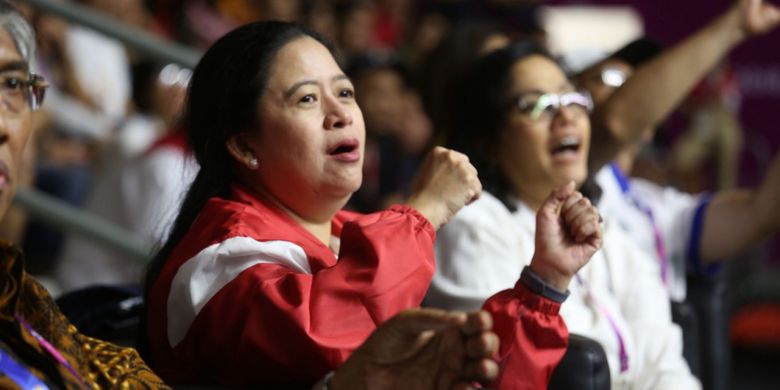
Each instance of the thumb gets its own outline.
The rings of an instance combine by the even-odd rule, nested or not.
[[[572,180],[563,186],[553,191],[544,202],[540,208],[540,213],[550,214],[553,215],[558,213],[558,211],[566,200],[575,190],[575,182]]]
[[[442,331],[454,325],[461,325],[465,323],[467,318],[466,314],[462,312],[451,312],[438,309],[425,308],[423,309],[416,309],[406,310],[390,320],[397,331],[411,336],[415,336],[423,332],[430,331]]]

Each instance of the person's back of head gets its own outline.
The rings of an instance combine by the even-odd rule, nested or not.
[[[511,187],[498,165],[497,156],[497,149],[500,142],[501,133],[506,124],[507,116],[512,103],[511,89],[512,69],[515,63],[529,56],[538,55],[552,59],[551,55],[542,47],[530,41],[519,41],[493,52],[476,62],[466,74],[457,94],[455,106],[451,110],[452,132],[447,136],[448,146],[469,156],[471,162],[478,170],[483,187],[503,202],[511,210],[515,209],[507,199],[511,192]]]
[[[433,121],[435,129],[443,138],[450,129],[451,115],[453,96],[466,73],[480,57],[486,54],[498,42],[508,39],[500,26],[486,20],[469,20],[456,25],[448,35],[427,57],[423,65],[419,81],[423,103],[426,111]]]

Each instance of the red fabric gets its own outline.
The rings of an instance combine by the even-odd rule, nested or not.
[[[338,368],[377,326],[402,310],[419,305],[432,277],[434,264],[433,249],[434,231],[427,220],[411,208],[397,205],[387,211],[363,216],[355,213],[340,212],[333,221],[333,233],[342,239],[338,261],[329,249],[284,213],[237,187],[229,200],[211,199],[189,232],[175,250],[150,292],[147,304],[151,365],[162,378],[172,384],[312,384],[331,370]],[[281,265],[259,264],[245,270],[212,297],[194,320],[182,342],[172,349],[167,337],[167,303],[172,280],[180,267],[206,247],[240,235],[261,241],[284,240],[299,245],[306,252],[313,275],[298,273]],[[554,368],[565,352],[568,333],[558,313],[560,305],[532,293],[519,284],[515,288],[498,293],[486,302],[485,307],[493,316],[496,332],[501,338],[500,360],[502,373],[494,386],[500,389],[544,389]]]
[[[404,25],[388,11],[382,11],[377,16],[374,27],[376,38],[383,47],[398,47],[401,43],[403,36]]]
[[[429,222],[417,212],[405,206],[396,206],[387,211],[369,215],[341,212],[334,218],[334,234],[341,236],[341,248],[338,261],[328,248],[284,213],[237,187],[229,200],[213,199],[208,202],[190,231],[176,248],[150,292],[148,331],[152,365],[165,380],[173,384],[190,383],[256,384],[287,383],[313,384],[329,371],[340,366],[377,326],[402,310],[419,305],[431,280],[434,268],[433,249],[434,232]],[[167,338],[166,306],[172,280],[180,267],[206,247],[239,236],[254,238],[259,241],[282,240],[291,242],[303,248],[307,256],[313,275],[299,273],[277,264],[258,264],[244,271],[213,296],[195,318],[182,342],[172,349]]]
[[[559,314],[560,304],[531,292],[518,282],[514,288],[500,292],[488,299],[482,309],[491,313],[494,323],[494,332],[500,337],[500,346],[498,357],[500,364],[500,375],[492,385],[493,388],[505,390],[513,389],[546,389],[552,372],[563,357],[568,345],[568,331],[563,320]]]

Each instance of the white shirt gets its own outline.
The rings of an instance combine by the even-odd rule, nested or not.
[[[598,207],[601,214],[616,222],[638,245],[648,256],[661,266],[663,259],[656,239],[655,228],[658,232],[661,246],[665,252],[669,270],[666,284],[668,292],[672,300],[680,302],[686,299],[686,271],[692,268],[701,269],[698,259],[699,253],[698,245],[701,234],[702,216],[708,202],[708,197],[696,196],[681,192],[669,187],[663,187],[647,180],[625,177],[616,165],[606,165],[595,176],[596,181],[603,191]]]
[[[73,73],[84,91],[98,107],[99,111],[110,118],[120,119],[125,116],[131,93],[131,80],[129,62],[124,46],[118,41],[91,30],[76,26],[72,26],[67,31],[65,38],[65,49],[68,60],[71,64]]]
[[[193,156],[174,146],[162,146],[140,156],[126,160],[118,156],[114,167],[100,176],[86,207],[90,211],[133,232],[138,239],[148,244],[149,254],[163,242],[178,212],[184,195],[197,172],[198,166]],[[145,264],[106,248],[97,243],[78,236],[72,235],[68,240],[57,270],[56,276],[64,292],[98,284],[128,285],[141,283]]]
[[[689,369],[682,355],[682,337],[679,328],[671,322],[669,299],[658,276],[658,265],[646,257],[613,221],[606,220],[604,224],[604,246],[578,274],[583,284],[573,281],[570,286],[570,295],[561,308],[561,313],[570,331],[599,341],[604,348],[610,365],[613,388],[646,389],[698,389],[700,385]],[[424,304],[448,309],[475,310],[491,295],[515,284],[523,267],[529,263],[534,251],[535,213],[519,201],[517,212],[512,213],[495,197],[485,191],[479,200],[461,210],[452,221],[439,230],[435,246],[437,269]],[[628,362],[628,368],[621,373],[621,339]]]

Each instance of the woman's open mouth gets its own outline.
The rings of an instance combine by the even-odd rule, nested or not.
[[[359,147],[360,145],[358,140],[353,138],[354,139],[347,139],[343,140],[332,147],[328,149],[328,154],[337,160],[345,162],[355,162],[360,160],[360,151]]]
[[[554,161],[559,162],[567,162],[576,161],[579,157],[582,143],[580,138],[576,136],[568,136],[560,139],[551,149],[551,153]]]

